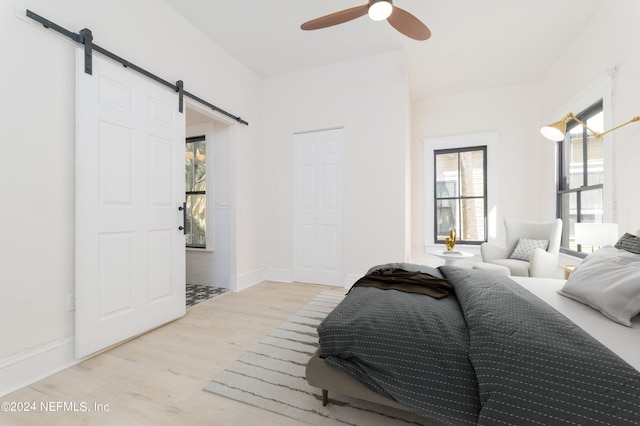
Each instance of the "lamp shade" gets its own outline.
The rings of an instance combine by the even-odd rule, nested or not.
[[[567,123],[572,119],[572,113],[570,113],[559,121],[556,122],[543,127],[540,130],[541,134],[546,138],[553,141],[560,141],[565,138],[566,128]]]
[[[547,139],[554,141],[560,141],[565,138],[566,126],[566,122],[563,120],[558,121],[558,122],[545,126],[540,129],[541,134]]]
[[[393,8],[391,0],[372,0],[369,5],[368,14],[371,19],[375,21],[381,21],[387,19],[391,15]]]
[[[618,239],[618,225],[615,223],[575,223],[575,240],[577,244],[584,245],[597,246],[601,247],[607,245],[613,245]]]

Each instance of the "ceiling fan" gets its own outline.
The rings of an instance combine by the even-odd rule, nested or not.
[[[344,23],[360,17],[369,14],[370,18],[377,21],[387,20],[394,28],[406,36],[416,40],[427,40],[431,35],[429,28],[413,15],[398,7],[393,5],[391,0],[369,0],[367,4],[361,5],[323,16],[304,23],[300,26],[302,30],[314,30],[328,27]]]

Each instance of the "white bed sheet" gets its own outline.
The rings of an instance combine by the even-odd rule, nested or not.
[[[556,293],[564,284],[566,280],[522,277],[510,277],[517,283],[550,305],[603,344],[640,372],[640,315],[635,316],[631,322],[633,327],[626,327],[609,319],[590,307]]]

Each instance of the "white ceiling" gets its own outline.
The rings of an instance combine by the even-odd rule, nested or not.
[[[568,43],[572,41],[580,29],[606,0],[396,0],[394,4],[415,15],[431,29],[432,37],[426,41],[414,41],[400,34],[387,23],[371,21],[367,16],[334,27],[313,31],[301,31],[300,24],[316,17],[365,3],[359,0],[163,0],[236,58],[264,78],[404,47],[407,53],[411,95],[413,99],[478,90],[507,85],[538,81]]]

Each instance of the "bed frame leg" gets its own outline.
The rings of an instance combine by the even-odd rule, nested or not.
[[[328,401],[328,390],[323,389],[322,392],[322,403],[323,407],[327,405]]]

